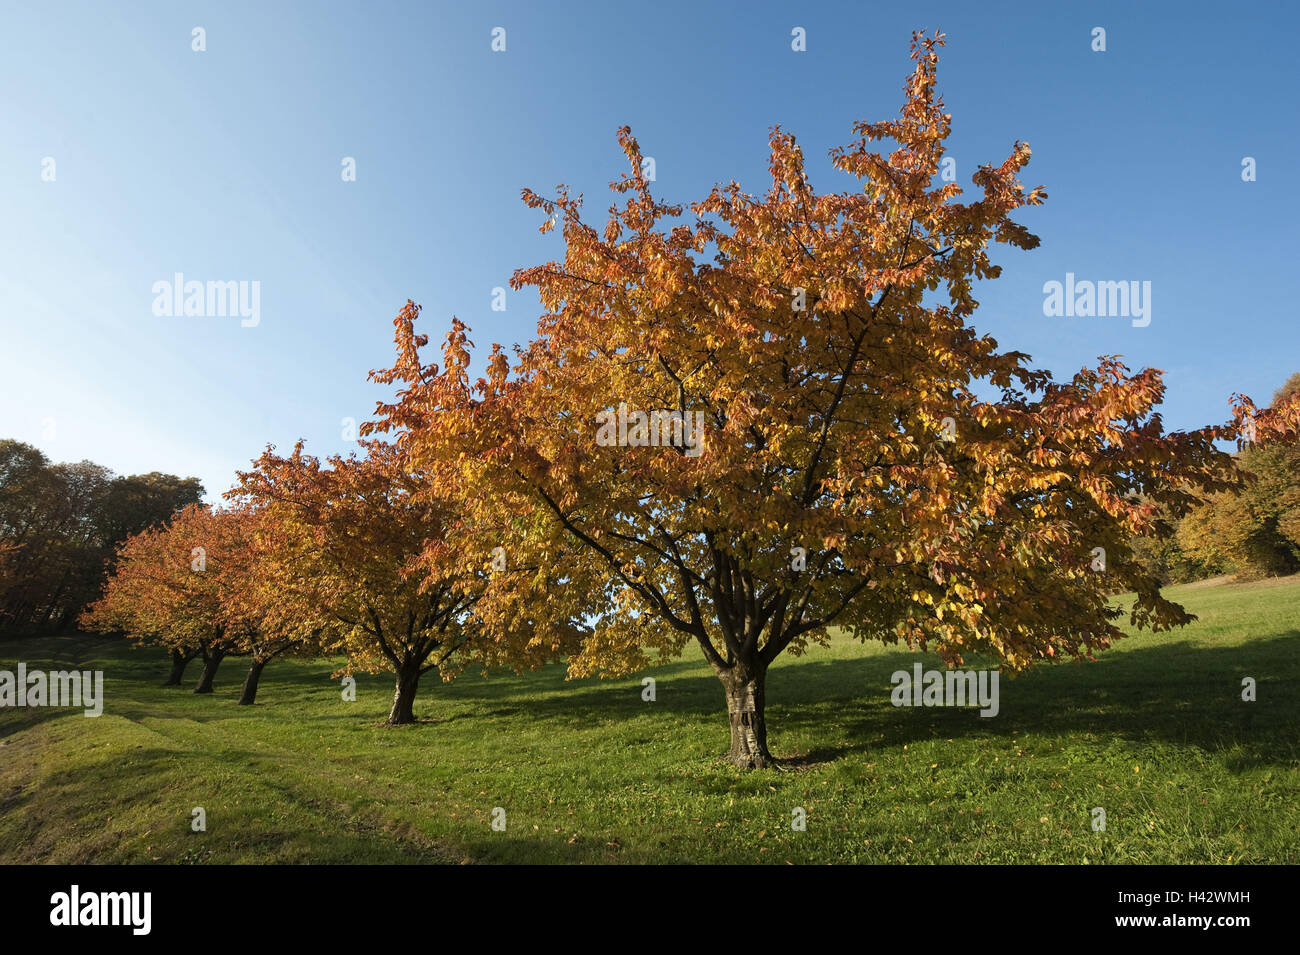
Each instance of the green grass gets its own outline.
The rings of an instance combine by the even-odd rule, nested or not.
[[[1002,682],[1000,715],[981,719],[975,710],[893,708],[888,699],[890,673],[919,659],[913,653],[845,640],[778,663],[769,676],[768,715],[772,751],[796,762],[790,771],[741,772],[723,762],[727,733],[721,687],[703,664],[690,657],[656,669],[657,701],[642,702],[640,680],[563,682],[563,668],[421,685],[416,727],[383,728],[392,690],[388,676],[359,679],[357,703],[343,703],[330,661],[276,661],[267,668],[256,707],[234,705],[246,666],[238,658],[225,661],[212,697],[191,693],[199,669],[193,663],[184,689],[164,689],[165,654],[85,635],[0,642],[0,668],[104,669],[105,715],[48,709],[0,710],[0,862],[119,863],[479,862],[1296,863],[1300,850],[1300,578],[1250,584],[1200,584],[1169,591],[1202,620],[1174,634],[1134,636],[1088,665],[1064,664]],[[1245,675],[1258,681],[1258,702],[1239,699]],[[489,818],[495,806],[506,808],[507,830],[494,833]],[[206,809],[207,832],[190,831],[191,809]],[[1091,808],[1107,810],[1106,832],[1091,830]],[[791,831],[793,808],[807,810],[807,830]]]

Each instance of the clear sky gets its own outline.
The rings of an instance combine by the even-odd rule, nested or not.
[[[765,189],[768,127],[779,124],[797,136],[820,192],[852,184],[829,168],[826,150],[850,139],[852,121],[891,118],[901,104],[911,30],[940,28],[949,36],[938,78],[955,127],[949,146],[963,185],[980,162],[1000,162],[1018,137],[1034,148],[1026,184],[1047,186],[1049,202],[1020,216],[1044,243],[1029,254],[996,246],[1004,277],[981,286],[975,324],[1062,378],[1105,353],[1166,370],[1165,424],[1181,429],[1226,419],[1230,394],[1241,390],[1263,403],[1300,363],[1300,329],[1295,302],[1297,114],[1296,5],[1280,3],[727,3],[711,1],[635,3],[48,3],[5,3],[0,48],[0,435],[34,443],[55,460],[91,459],[124,474],[156,470],[201,477],[212,499],[269,441],[284,449],[301,435],[316,454],[346,450],[341,419],[365,420],[382,392],[365,375],[392,360],[392,319],[409,297],[422,304],[426,329],[436,343],[454,313],[470,324],[478,346],[530,338],[538,309],[531,291],[507,293],[506,311],[492,311],[492,292],[516,270],[560,255],[559,242],[518,199],[522,186],[549,194],[561,181],[586,194],[589,217],[603,224],[610,181],[626,169],[614,132],[626,122],[656,165],[656,191],[673,202],[700,199],[714,182],[735,179],[753,193]],[[1045,317],[1043,285],[1070,272],[1079,280],[1151,281],[1151,320]],[[178,273],[188,280],[260,282],[260,319],[154,315],[154,284]],[[1255,158],[1257,181],[1242,181],[1242,158]],[[793,28],[806,30],[806,52],[791,50]],[[1106,52],[1093,51],[1093,27],[1106,29]],[[492,51],[493,28],[505,28],[506,51]],[[343,158],[355,158],[356,181],[342,181]],[[193,51],[193,28],[204,28],[206,50]]]

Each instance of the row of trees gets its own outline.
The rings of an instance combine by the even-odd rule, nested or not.
[[[168,685],[180,685],[187,663],[200,657],[205,663],[195,692],[211,693],[217,668],[228,654],[247,656],[251,662],[239,703],[254,703],[262,670],[275,657],[288,653],[346,656],[345,672],[389,670],[397,676],[389,724],[414,723],[414,703],[421,677],[431,671],[449,680],[474,658],[486,665],[536,665],[556,658],[563,647],[517,640],[492,642],[473,613],[491,569],[488,560],[465,568],[459,554],[458,530],[443,502],[416,499],[425,476],[407,467],[396,447],[370,440],[364,456],[334,457],[325,462],[304,453],[301,443],[286,457],[269,448],[228,494],[230,506],[215,509],[196,504],[181,511],[169,525],[141,533],[123,544],[102,598],[80,620],[86,629],[123,633],[138,641],[167,647],[173,660]],[[526,620],[511,635],[515,637],[531,632]]]
[[[16,440],[0,440],[0,631],[37,633],[60,629],[73,623],[81,609],[101,591],[107,564],[120,542],[148,527],[168,520],[178,509],[201,500],[204,490],[197,479],[157,473],[118,477],[108,469],[88,461],[71,464],[54,464],[36,448]]]
[[[352,666],[386,667],[397,675],[391,723],[408,722],[418,677],[433,669],[448,677],[468,662],[526,667],[565,655],[571,676],[621,676],[694,646],[718,676],[728,713],[731,761],[751,769],[771,764],[765,710],[767,672],[779,657],[828,640],[831,630],[937,652],[952,666],[979,652],[1014,670],[1061,658],[1088,658],[1122,635],[1112,593],[1134,591],[1130,623],[1160,631],[1190,621],[1133,548],[1213,495],[1243,486],[1241,462],[1218,446],[1250,436],[1259,447],[1296,441],[1300,401],[1262,409],[1236,395],[1231,420],[1188,432],[1165,432],[1157,408],[1165,392],[1160,373],[1107,358],[1061,382],[969,327],[976,279],[997,278],[991,244],[1033,249],[1039,240],[1010,215],[1046,198],[1018,181],[1031,151],[1018,142],[1003,163],[979,167],[972,201],[938,175],[951,118],[936,91],[938,37],[915,37],[905,103],[897,120],[855,126],[856,141],[831,153],[835,167],[860,181],[858,190],[820,195],[811,187],[796,140],[777,128],[770,138],[771,189],[759,197],[722,185],[686,210],[653,197],[635,138],[619,131],[628,164],[603,229],[585,222],[578,196],[523,194],[563,236],[563,259],[515,273],[512,286],[537,288],[544,308],[534,340],[510,356],[494,344],[474,382],[467,326],[453,318],[438,362],[429,361],[412,302],[395,319],[397,361],[370,377],[397,390],[364,427],[365,455],[319,462],[297,448],[286,458],[269,449],[228,495],[232,507],[183,518],[228,522],[242,531],[184,529],[156,553],[131,541],[95,618],[148,639],[175,639],[255,653],[256,643],[344,650]],[[191,628],[175,627],[150,607],[190,607],[190,593],[212,587]],[[669,433],[651,441],[646,422],[702,422],[703,447]],[[615,408],[634,415],[616,441],[596,439]],[[189,564],[200,545],[209,555],[202,583]],[[872,147],[881,139],[897,144],[887,156]],[[137,575],[140,594],[121,582]]]

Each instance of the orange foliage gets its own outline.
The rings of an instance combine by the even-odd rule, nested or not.
[[[1133,557],[1128,541],[1151,531],[1158,507],[1177,517],[1201,494],[1235,486],[1236,467],[1214,442],[1236,437],[1239,421],[1188,432],[1165,432],[1157,410],[1165,389],[1158,370],[1131,372],[1113,356],[1061,383],[967,324],[977,308],[973,282],[1001,274],[988,255],[994,242],[1032,250],[1039,239],[1010,215],[1045,200],[1045,191],[1020,184],[1031,149],[1018,141],[1001,163],[978,167],[973,198],[937,177],[951,120],[935,87],[940,37],[915,37],[904,106],[896,120],[856,125],[854,142],[831,153],[835,167],[860,179],[858,191],[822,194],[812,189],[795,137],[775,128],[770,139],[771,188],[758,197],[729,182],[685,210],[652,197],[637,142],[626,127],[618,135],[631,171],[610,185],[618,199],[601,231],[582,220],[580,197],[524,195],[563,234],[564,258],[515,273],[513,287],[536,287],[545,308],[535,341],[511,362],[493,345],[486,376],[470,384],[467,328],[454,319],[439,366],[422,364],[413,303],[396,320],[398,361],[375,378],[402,386],[378,423],[430,477],[426,493],[457,501],[472,532],[474,561],[500,546],[510,562],[486,587],[475,611],[501,640],[526,616],[595,623],[570,665],[571,674],[624,674],[694,642],[724,682],[733,716],[733,760],[764,766],[766,742],[744,727],[761,724],[761,678],[779,654],[826,640],[831,628],[938,652],[953,666],[978,650],[1014,670],[1042,660],[1088,656],[1122,635],[1109,594],[1136,591],[1132,623],[1159,630],[1190,620]],[[599,443],[596,425],[622,403],[640,411],[704,416],[703,453],[667,442]],[[1262,414],[1256,427],[1275,432],[1281,419]],[[872,147],[886,138],[897,145],[887,156]]]

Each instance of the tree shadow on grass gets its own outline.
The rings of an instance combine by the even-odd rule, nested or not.
[[[1176,636],[1143,638],[1146,644],[1100,654],[1096,663],[1046,666],[1013,679],[1001,677],[998,716],[985,718],[972,708],[890,706],[891,675],[921,660],[927,669],[943,667],[935,657],[901,650],[848,659],[781,661],[770,671],[767,685],[769,742],[788,768],[800,768],[932,739],[1015,739],[1024,734],[1091,735],[1099,739],[1158,740],[1215,752],[1231,750],[1228,765],[1235,769],[1295,762],[1300,751],[1300,631],[1291,631],[1223,648],[1195,645]],[[722,747],[728,731],[720,682],[688,657],[615,681],[565,681],[559,664],[526,674],[465,675],[455,683],[423,685],[416,706],[423,711],[417,731],[470,719],[543,722],[560,731],[636,721],[647,727],[641,743],[653,746],[664,716],[715,727]],[[105,657],[121,693],[106,701],[106,712],[132,720],[166,718],[160,707],[174,691],[153,686],[162,660],[142,659],[134,651],[125,660]],[[282,706],[289,715],[302,702],[319,702],[319,690],[303,680],[326,680],[331,664],[319,661],[285,661],[264,683],[256,715],[266,718]],[[173,715],[199,723],[231,718],[251,708],[234,706],[235,681],[225,694],[197,697]],[[48,708],[13,711],[0,728],[0,739],[48,718],[83,718],[78,710]],[[374,722],[356,712],[315,710],[305,720]],[[389,692],[387,675],[358,679],[358,692]],[[1256,679],[1257,703],[1241,701],[1242,677]],[[656,678],[656,701],[643,701],[641,680],[647,675]],[[134,682],[145,684],[137,701],[129,685]],[[800,739],[807,749],[791,751]],[[619,745],[636,744],[624,736]]]
[[[1155,740],[1212,752],[1233,751],[1227,765],[1232,769],[1294,763],[1300,754],[1300,630],[1225,648],[1198,646],[1183,640],[1100,654],[1096,663],[1054,665],[999,681],[999,714],[982,718],[976,708],[936,707],[893,707],[889,700],[891,674],[921,659],[927,668],[942,668],[935,658],[902,653],[879,658],[804,663],[783,682],[774,676],[769,683],[769,730],[813,737],[824,719],[834,718],[844,726],[842,736],[854,742],[817,749],[802,756],[802,762],[831,760],[934,739],[977,738],[1017,739],[1032,734],[1063,736],[1089,735],[1100,739]],[[817,695],[818,686],[861,686],[859,694]],[[1257,702],[1242,701],[1242,678],[1255,679]]]
[[[770,670],[767,688],[769,741],[784,767],[796,769],[927,740],[965,738],[1017,739],[1027,734],[1091,736],[1101,739],[1156,740],[1213,752],[1232,751],[1226,764],[1233,769],[1293,763],[1300,755],[1300,630],[1217,649],[1170,636],[1144,646],[1103,653],[1092,663],[1045,666],[1013,678],[1000,677],[998,715],[982,718],[977,708],[935,707],[895,707],[890,704],[891,674],[921,661],[927,669],[944,669],[936,656],[900,651],[852,659],[785,661]],[[726,721],[721,689],[713,675],[701,675],[695,662],[680,661],[648,671],[657,680],[657,700],[650,704],[640,698],[641,673],[613,685],[580,687],[557,678],[526,680],[485,693],[488,683],[458,684],[444,699],[473,708],[473,715],[508,720],[525,716],[566,728],[670,715],[716,726],[725,743]],[[820,735],[844,740],[793,753],[782,749],[783,739],[815,739]],[[1257,702],[1242,701],[1242,678],[1255,679]],[[989,665],[970,661],[967,670]]]

